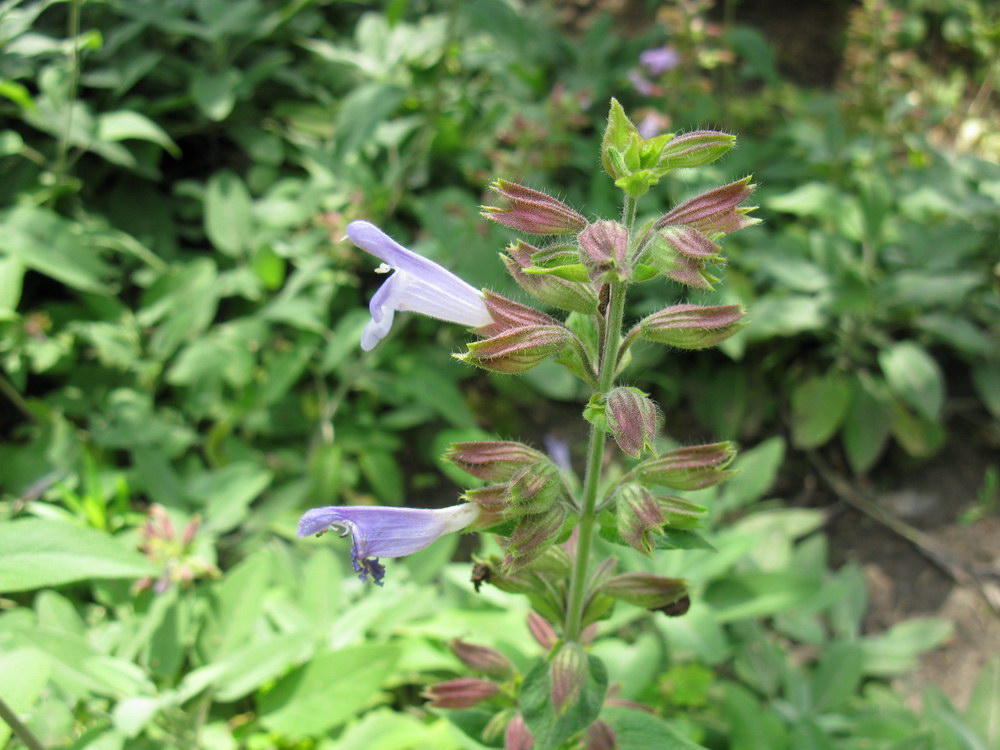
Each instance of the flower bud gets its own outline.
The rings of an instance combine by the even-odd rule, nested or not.
[[[512,664],[507,657],[496,649],[466,642],[459,639],[454,639],[449,644],[450,649],[465,666],[475,672],[502,679],[510,677],[514,672]]]
[[[529,326],[560,326],[560,321],[527,305],[516,302],[486,289],[483,293],[483,302],[493,322],[474,330],[479,335],[485,338],[495,336],[513,329]]]
[[[510,720],[505,731],[504,740],[504,750],[531,750],[534,746],[534,740],[521,715],[517,714]]]
[[[621,280],[631,277],[631,269],[628,262],[629,233],[627,228],[615,221],[600,221],[590,225],[579,234],[578,239],[581,259],[588,268],[592,281],[609,281],[609,276],[614,276]]]
[[[531,325],[512,329],[486,340],[468,343],[466,354],[453,356],[464,362],[490,371],[507,374],[516,374],[532,368],[549,356],[557,352],[569,343],[572,335],[569,330],[560,325]]]
[[[545,512],[525,515],[520,518],[512,534],[506,541],[505,548],[507,553],[504,559],[504,569],[508,572],[515,572],[532,562],[556,541],[567,515],[566,506],[561,503],[555,503]]]
[[[563,493],[562,475],[558,468],[549,459],[542,461],[520,470],[509,484],[508,493],[509,511],[511,515],[536,514],[546,511]]]
[[[599,719],[592,724],[587,728],[584,743],[583,750],[616,750],[618,747],[616,735],[613,729],[604,721]]]
[[[733,472],[724,469],[734,458],[735,452],[727,441],[721,443],[679,448],[643,462],[635,467],[634,471],[641,483],[662,485],[677,490],[695,490],[713,486],[727,479]]]
[[[505,483],[466,491],[462,497],[465,502],[476,504],[480,510],[479,518],[466,529],[469,531],[479,531],[491,528],[508,520],[509,495],[508,490],[509,485]]]
[[[503,179],[497,179],[490,185],[490,189],[509,201],[510,207],[483,206],[481,212],[484,217],[519,231],[541,235],[564,234],[576,234],[588,225],[586,219],[566,204],[549,195]]]
[[[645,451],[653,452],[658,422],[658,411],[654,402],[640,390],[629,387],[617,387],[607,394],[605,404],[605,415],[608,428],[624,453],[636,458]]]
[[[648,609],[656,610],[679,601],[687,595],[687,588],[684,580],[659,576],[649,573],[623,573],[606,581],[600,588],[601,593],[619,600]]]
[[[665,517],[657,498],[648,489],[637,483],[632,482],[623,485],[616,490],[614,497],[618,532],[626,543],[638,551],[648,556],[655,548],[655,543],[652,535],[659,532],[665,522]]]
[[[592,284],[569,280],[550,274],[527,273],[526,269],[536,268],[531,255],[540,253],[539,249],[520,241],[509,246],[500,256],[510,275],[523,290],[541,302],[563,310],[592,314],[598,311],[598,298]],[[488,308],[490,294],[486,292]]]
[[[664,526],[675,529],[687,529],[698,528],[702,526],[704,517],[708,508],[683,498],[671,496],[669,497],[657,497],[656,501],[664,518]]]
[[[472,476],[491,482],[507,482],[521,469],[541,463],[549,463],[549,459],[542,453],[520,442],[508,441],[473,441],[452,443],[443,457]]]
[[[499,685],[487,680],[465,677],[429,686],[422,695],[430,700],[430,705],[440,708],[453,709],[469,708],[496,695],[499,691]]]
[[[529,611],[527,621],[528,627],[532,635],[542,648],[547,651],[552,649],[559,639],[555,631],[549,622],[533,611]]]
[[[557,716],[563,715],[579,698],[586,680],[588,668],[587,658],[581,646],[576,643],[566,643],[558,651],[549,666],[551,689],[550,696]]]
[[[670,140],[659,154],[658,169],[670,169],[698,167],[712,163],[731,149],[735,144],[736,136],[717,131],[700,130],[678,136]]]
[[[747,199],[756,187],[750,183],[751,177],[746,178],[706,192],[682,203],[656,221],[655,228],[660,229],[669,226],[688,225],[709,236],[724,235],[757,224],[759,220],[745,215],[754,209],[751,207],[737,208],[738,204]]]
[[[746,322],[742,321],[744,311],[741,305],[703,306],[689,304],[681,304],[668,307],[645,318],[638,324],[640,335],[645,339],[683,349],[693,350],[707,348],[716,345],[727,339],[745,326]]]

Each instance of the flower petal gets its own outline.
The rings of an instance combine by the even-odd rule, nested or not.
[[[301,537],[322,533],[331,528],[340,528],[352,536],[352,553],[355,569],[364,581],[370,573],[380,584],[382,571],[376,560],[381,557],[394,558],[411,554],[427,546],[444,534],[464,529],[479,517],[480,509],[475,504],[464,504],[436,510],[374,506],[328,506],[309,510],[300,518],[297,534]]]

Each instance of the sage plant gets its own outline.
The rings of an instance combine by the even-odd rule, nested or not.
[[[615,748],[616,729],[599,717],[608,695],[604,665],[586,651],[597,624],[620,600],[675,616],[685,613],[689,602],[685,580],[646,573],[615,573],[615,559],[595,560],[595,536],[631,547],[646,555],[674,546],[700,524],[706,509],[674,493],[706,488],[727,479],[734,449],[724,442],[657,451],[661,412],[648,394],[618,381],[630,362],[630,348],[639,340],[690,350],[716,346],[745,325],[740,305],[671,304],[625,327],[626,296],[633,285],[666,282],[706,290],[717,280],[709,270],[723,261],[718,242],[726,235],[757,223],[743,204],[755,189],[748,178],[708,191],[642,223],[636,220],[639,200],[671,170],[709,165],[734,146],[734,135],[704,130],[644,139],[614,99],[600,150],[603,167],[624,195],[620,219],[592,221],[553,196],[501,179],[490,186],[504,203],[483,208],[483,217],[532,237],[514,241],[500,256],[507,270],[527,295],[562,314],[557,317],[489,291],[477,290],[437,264],[406,249],[369,222],[354,221],[347,237],[393,272],[371,301],[372,319],[361,342],[369,350],[388,332],[395,311],[409,310],[467,326],[476,337],[457,358],[470,365],[497,373],[518,374],[551,357],[588,385],[593,393],[582,414],[590,425],[583,482],[568,482],[566,471],[544,452],[514,440],[453,443],[446,458],[484,484],[465,493],[459,505],[436,510],[334,506],[307,511],[299,525],[301,537],[336,528],[351,536],[354,568],[361,578],[382,585],[386,570],[379,560],[411,554],[451,531],[479,531],[499,534],[505,555],[477,560],[472,577],[477,589],[484,584],[529,597],[533,612],[528,626],[545,653],[525,676],[495,649],[459,641],[451,643],[454,653],[476,675],[429,687],[430,704],[441,708],[495,707],[480,739],[493,744],[503,737],[506,749]],[[606,461],[609,435],[623,455],[619,463]]]

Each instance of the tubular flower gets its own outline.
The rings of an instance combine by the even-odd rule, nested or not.
[[[352,566],[362,581],[367,581],[369,574],[377,585],[383,585],[384,566],[379,563],[379,557],[394,558],[411,554],[428,546],[444,534],[463,530],[478,519],[481,511],[477,505],[469,503],[440,509],[420,509],[374,506],[329,506],[311,509],[301,517],[298,526],[298,537],[304,537],[323,533],[332,528],[340,528],[343,536],[352,535]]]
[[[366,351],[371,350],[389,331],[396,311],[413,311],[435,318],[475,328],[491,324],[493,320],[485,304],[482,293],[440,265],[403,247],[374,225],[366,221],[353,221],[348,225],[347,236],[356,246],[380,259],[395,272],[377,291],[370,303],[372,318],[362,333],[361,346]]]

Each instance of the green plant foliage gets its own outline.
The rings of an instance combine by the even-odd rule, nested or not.
[[[852,10],[840,88],[820,91],[791,83],[760,31],[726,21],[718,34],[699,3],[663,3],[661,20],[626,40],[609,18],[594,17],[571,36],[548,4],[493,1],[358,3],[256,0],[60,2],[13,0],[0,6],[0,669],[0,696],[49,748],[333,748],[377,750],[502,746],[502,732],[487,743],[475,708],[455,712],[466,737],[417,697],[422,686],[463,674],[446,641],[470,637],[510,654],[536,701],[526,718],[543,746],[557,748],[596,716],[613,728],[621,750],[664,748],[941,750],[1000,747],[998,663],[985,663],[964,713],[932,689],[918,712],[885,681],[908,672],[953,629],[936,617],[865,633],[866,589],[858,566],[830,567],[820,511],[792,507],[769,493],[786,458],[800,451],[840,452],[859,476],[931,457],[949,441],[994,430],[1000,407],[996,239],[1000,224],[999,126],[985,91],[996,88],[996,10],[984,0],[916,4],[898,11],[867,0]],[[596,163],[609,97],[623,101],[601,163],[636,195],[660,183],[644,200],[642,222],[710,185],[757,175],[763,226],[735,236],[723,281],[689,299],[700,304],[745,304],[753,323],[713,352],[664,357],[658,347],[637,344],[629,353],[651,375],[637,386],[691,413],[705,431],[745,442],[729,484],[684,495],[710,512],[706,528],[658,534],[656,563],[629,548],[610,526],[599,534],[622,571],[655,571],[689,580],[692,609],[678,618],[625,606],[597,624],[602,633],[584,700],[560,718],[549,709],[545,652],[529,639],[524,603],[491,587],[476,595],[444,542],[404,561],[382,598],[358,586],[345,547],[293,541],[295,517],[309,505],[449,503],[470,478],[439,459],[447,443],[516,434],[579,436],[556,403],[580,400],[580,385],[557,365],[542,365],[521,380],[475,374],[450,360],[461,336],[431,320],[404,320],[374,353],[357,348],[376,278],[341,238],[349,220],[369,218],[477,285],[524,299],[492,260],[509,238],[476,222],[485,184],[495,175],[547,189],[595,215],[612,214],[616,195]],[[631,137],[650,122],[679,134],[717,123],[739,132],[741,147],[697,175]],[[637,319],[687,295],[640,285],[628,315]],[[657,77],[635,62],[641,49],[667,43],[680,57]],[[612,694],[653,707],[652,715],[604,701]],[[977,515],[994,507],[987,476]],[[0,746],[20,747],[0,721]],[[654,88],[634,87],[638,71]]]

